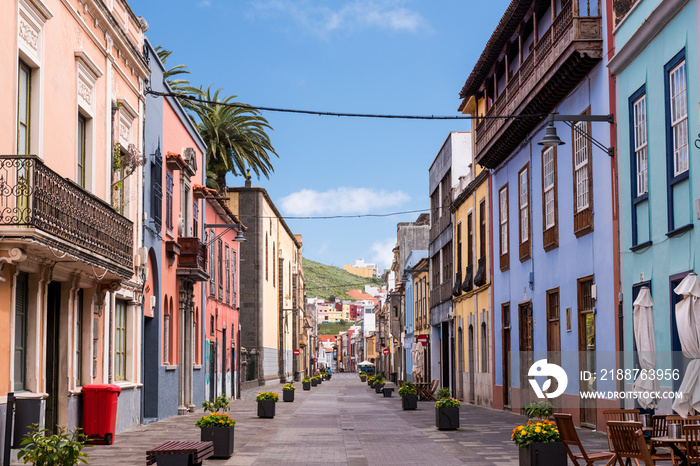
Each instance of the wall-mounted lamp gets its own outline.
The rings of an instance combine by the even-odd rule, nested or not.
[[[237,234],[233,241],[240,242],[246,241],[246,239],[243,235],[243,225],[240,223],[235,223],[231,224],[204,224],[205,229],[212,228],[222,228],[235,229],[237,230]]]
[[[563,121],[580,135],[584,137],[606,153],[611,157],[614,155],[614,148],[607,147],[592,137],[589,133],[578,128],[572,123],[581,121],[590,122],[607,122],[613,125],[614,119],[612,114],[606,115],[571,115],[549,114],[547,118],[548,124],[545,130],[545,137],[537,144],[547,147],[554,147],[565,143],[558,137],[554,123],[556,121]]]

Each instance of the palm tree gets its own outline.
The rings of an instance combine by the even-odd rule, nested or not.
[[[271,126],[258,110],[233,101],[238,96],[220,97],[221,88],[212,93],[211,86],[205,91],[200,91],[202,99],[194,105],[192,111],[199,121],[198,128],[200,134],[207,146],[207,168],[215,174],[214,180],[220,190],[226,186],[225,175],[230,172],[237,176],[245,174],[246,170],[251,169],[259,178],[262,173],[267,179],[274,170],[270,160],[270,154],[277,155],[266,132]]]
[[[180,64],[164,71],[163,78],[173,92],[180,94],[192,96],[201,96],[201,89],[193,87],[188,80],[180,78],[178,79],[172,79],[177,76],[190,73],[186,65]],[[162,64],[165,65],[172,52],[158,45],[155,50]],[[191,99],[178,99],[181,105],[189,111],[193,111],[195,105]]]

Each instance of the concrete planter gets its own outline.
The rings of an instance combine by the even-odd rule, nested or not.
[[[311,380],[311,385],[312,387],[316,387],[318,385],[318,381],[314,379]]]
[[[296,390],[283,390],[283,401],[286,402],[292,402],[294,401],[295,391]]]
[[[567,454],[563,442],[551,442],[549,443],[534,443],[523,448],[519,448],[519,466],[563,466],[567,465]]]
[[[360,376],[361,382],[366,382],[366,376]]]
[[[394,388],[383,388],[383,393],[384,397],[391,397],[393,392]]]
[[[258,406],[258,417],[263,418],[274,418],[275,414],[275,410],[276,402],[273,400],[257,400]]]
[[[311,389],[311,382],[302,382],[303,390],[308,391]]]
[[[455,430],[459,428],[459,408],[455,407],[447,407],[443,408],[435,408],[436,418],[436,427],[440,430]]]
[[[375,387],[375,392],[379,394],[380,392],[381,394],[384,386],[384,384],[375,384],[374,389]]]
[[[235,426],[229,427],[202,427],[200,437],[201,441],[212,441],[214,448],[214,454],[211,458],[217,458],[226,459],[232,456],[234,449],[234,432]]]

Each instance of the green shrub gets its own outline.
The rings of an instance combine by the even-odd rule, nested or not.
[[[74,466],[81,462],[87,465],[89,456],[81,451],[87,438],[78,428],[70,432],[59,426],[57,434],[48,435],[48,429],[39,429],[38,424],[33,424],[30,431],[21,443],[22,448],[18,453],[18,459],[22,460],[25,464],[30,463],[37,466]]]
[[[409,395],[413,395],[417,394],[417,390],[415,384],[412,382],[408,381],[403,383],[403,385],[399,388],[398,393],[400,396]]]
[[[462,405],[461,404],[458,400],[450,397],[440,398],[436,403],[436,408],[447,408],[454,407],[458,408]]]
[[[452,394],[451,390],[447,387],[440,387],[436,392],[436,397],[439,399],[450,398]]]

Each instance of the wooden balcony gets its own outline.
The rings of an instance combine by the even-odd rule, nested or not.
[[[603,57],[602,20],[600,16],[576,16],[575,3],[570,1],[565,5],[550,27],[539,39],[532,51],[522,63],[519,69],[507,82],[505,90],[500,94],[485,116],[549,114],[557,104],[576,87]],[[544,117],[533,118],[489,119],[481,120],[475,129],[476,162],[488,168],[495,168],[513,152]]]
[[[207,246],[200,242],[199,238],[195,237],[181,237],[177,239],[180,247],[180,252],[178,258],[177,276],[186,276],[195,281],[205,281],[210,279],[207,270]]]
[[[83,267],[93,275],[95,265],[104,268],[109,279],[130,278],[133,274],[133,223],[118,213],[106,202],[71,181],[64,178],[46,166],[42,160],[32,155],[2,155],[0,159],[0,232],[6,244],[24,244],[23,249],[31,249],[34,255],[45,256],[54,261],[59,254],[69,254],[79,260],[74,264],[79,268]]]
[[[447,212],[442,215],[437,221],[430,226],[429,235],[429,242],[431,243],[437,239],[440,235],[450,224],[451,219],[451,215]]]
[[[431,289],[430,294],[430,309],[444,302],[448,301],[452,299],[452,283],[448,281],[440,285],[436,288]]]

